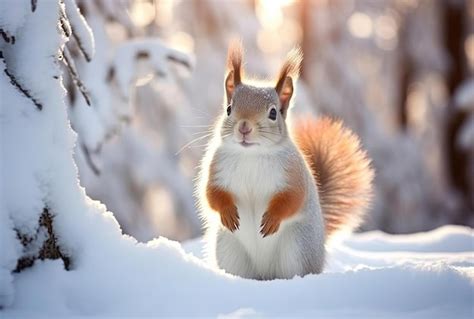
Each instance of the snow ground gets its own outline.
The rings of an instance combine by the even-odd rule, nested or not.
[[[474,229],[457,226],[446,226],[430,232],[408,235],[390,235],[379,232],[357,234],[332,246],[329,250],[328,267],[324,274],[291,279],[262,282],[238,278],[209,267],[202,259],[202,240],[195,240],[182,245],[164,238],[159,238],[144,244],[137,243],[133,238],[122,236],[116,243],[116,247],[110,247],[85,253],[76,270],[65,272],[60,261],[40,261],[32,268],[14,276],[16,295],[12,306],[2,311],[5,318],[28,316],[66,317],[71,316],[198,316],[228,318],[294,316],[332,318],[359,317],[396,318],[472,318],[474,313]]]

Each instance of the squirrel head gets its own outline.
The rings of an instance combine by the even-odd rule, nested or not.
[[[300,49],[294,49],[288,55],[273,86],[257,85],[242,82],[243,74],[242,66],[243,56],[243,50],[240,42],[233,42],[229,47],[227,61],[228,68],[225,83],[225,104],[222,124],[220,133],[223,143],[233,144],[238,147],[251,149],[278,144],[287,138],[288,134],[286,120],[290,104],[294,91],[294,84],[299,74],[300,65],[302,60],[302,54]]]

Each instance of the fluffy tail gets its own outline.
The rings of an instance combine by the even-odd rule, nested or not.
[[[348,129],[344,128],[341,122],[326,118],[320,119],[308,119],[297,122],[293,132],[296,143],[306,158],[307,162],[311,168],[318,187],[321,207],[325,221],[326,237],[328,238],[336,231],[347,228],[352,229],[360,225],[370,201],[372,193],[372,182],[374,175],[370,162],[365,151],[361,149],[360,142],[357,136]]]

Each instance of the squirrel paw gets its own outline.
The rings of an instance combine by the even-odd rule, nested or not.
[[[262,234],[264,238],[269,235],[273,234],[277,232],[279,228],[281,220],[269,212],[267,211],[263,216],[262,218],[261,227],[260,233]]]
[[[222,224],[232,232],[236,231],[239,227],[239,217],[238,213],[237,208],[235,205],[224,210],[220,213],[221,221]]]

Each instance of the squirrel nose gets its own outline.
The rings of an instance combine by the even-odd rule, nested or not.
[[[243,121],[239,126],[239,132],[244,135],[249,134],[252,130],[252,128],[248,125],[246,121]]]

